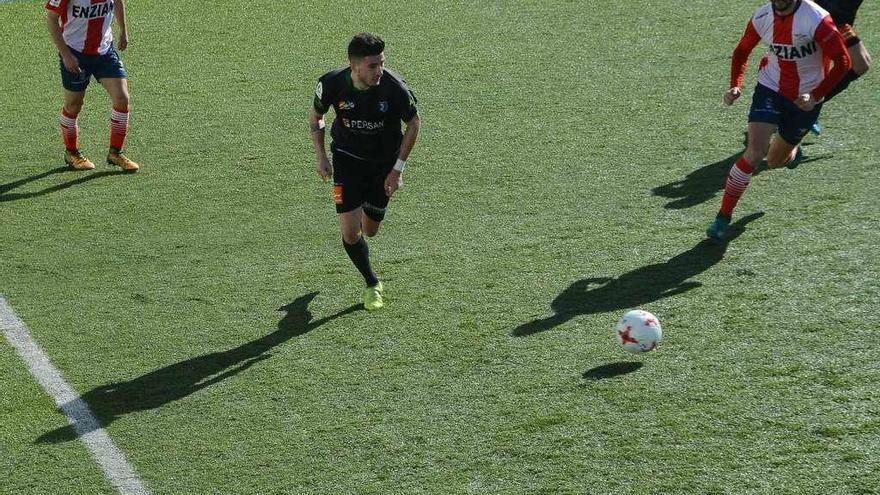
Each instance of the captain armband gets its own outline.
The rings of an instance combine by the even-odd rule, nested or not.
[[[407,162],[398,158],[396,161],[395,166],[394,164],[393,169],[399,172],[403,172],[405,168]]]
[[[319,132],[324,132],[325,128],[325,123],[323,119],[322,119],[315,123],[310,123],[310,129],[312,133]]]

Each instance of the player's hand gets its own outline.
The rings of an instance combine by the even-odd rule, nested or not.
[[[128,45],[128,38],[127,33],[128,32],[124,31],[120,33],[119,33],[118,37],[117,44],[119,51],[125,51]]]
[[[799,96],[795,103],[802,111],[808,112],[812,111],[815,107],[817,103],[815,99],[811,93],[806,93]]]
[[[320,178],[324,181],[331,177],[332,173],[332,167],[329,160],[326,156],[319,157],[316,167],[316,170]]]
[[[724,93],[723,101],[725,105],[729,106],[740,97],[742,93],[740,87],[732,87]]]
[[[77,60],[71,53],[61,55],[63,64],[68,72],[75,74],[81,74],[81,69]]]
[[[403,184],[402,175],[400,171],[394,170],[392,169],[387,176],[385,182],[384,187],[386,195],[390,198]]]

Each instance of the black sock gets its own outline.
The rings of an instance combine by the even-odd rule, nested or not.
[[[850,83],[854,81],[861,76],[851,69],[845,74],[843,79],[831,90],[826,95],[824,101],[826,102],[838,94],[843,91],[848,87]]]
[[[361,236],[355,244],[348,244],[343,239],[343,245],[350,259],[363,276],[368,287],[375,286],[380,281],[370,265],[369,256],[369,249],[366,240]]]

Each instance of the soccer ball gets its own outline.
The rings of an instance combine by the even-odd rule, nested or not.
[[[631,310],[624,315],[617,323],[615,329],[615,333],[619,344],[627,351],[633,353],[649,352],[657,348],[661,342],[662,338],[662,330],[659,320],[655,315],[643,310]]]

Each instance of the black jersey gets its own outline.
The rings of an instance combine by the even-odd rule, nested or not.
[[[324,115],[332,106],[337,114],[331,130],[332,142],[331,149],[335,152],[341,152],[360,159],[374,161],[389,161],[397,157],[402,139],[401,122],[410,120],[417,115],[416,98],[400,75],[386,68],[378,86],[365,90],[358,90],[353,85],[350,67],[328,72],[320,77],[315,93],[314,108],[319,113]]]
[[[856,14],[863,0],[814,0],[819,6],[828,11],[835,23],[839,26],[846,24],[853,25],[855,20]]]

